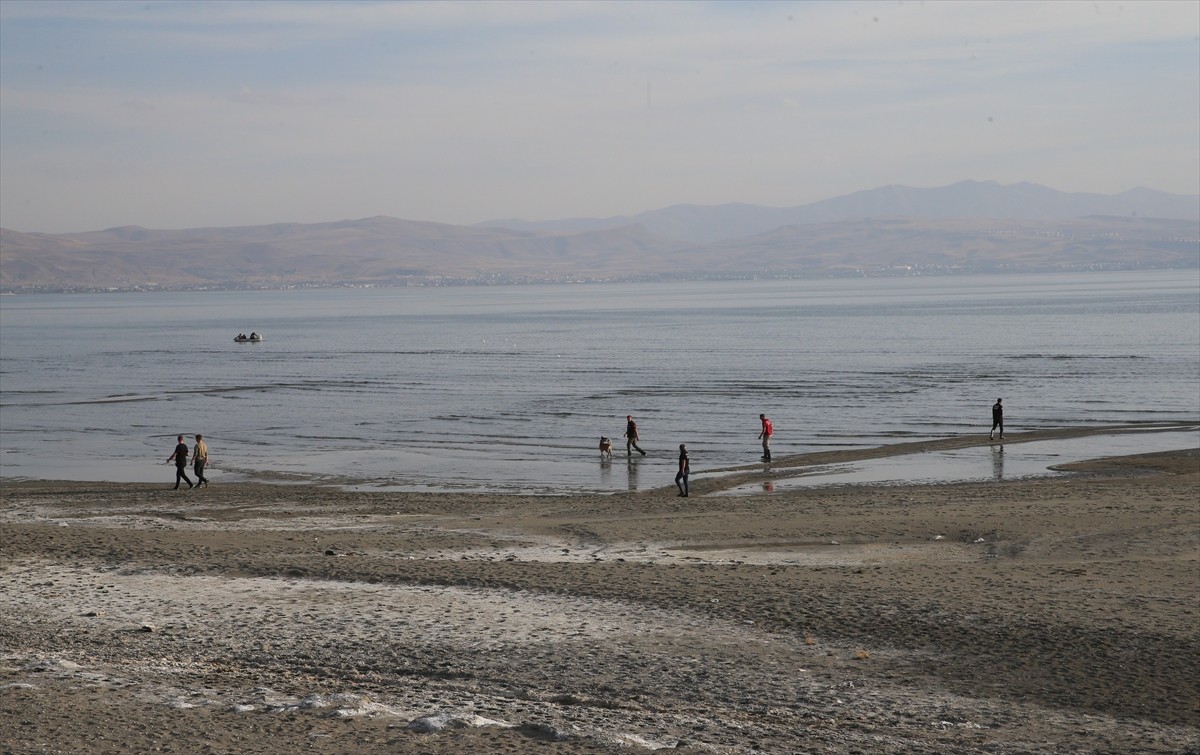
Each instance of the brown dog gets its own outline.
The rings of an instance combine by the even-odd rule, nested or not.
[[[611,439],[602,435],[599,444],[599,449],[602,459],[605,458],[611,459],[613,447]]]

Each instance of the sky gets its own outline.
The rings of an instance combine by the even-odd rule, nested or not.
[[[133,225],[164,229],[332,221],[382,215],[460,225],[505,218],[531,220],[626,215],[677,205],[743,203],[787,208],[890,184],[935,188],[963,180],[1028,181],[1063,191],[1112,194],[1141,186],[1180,194],[1200,194],[1200,3],[1195,0],[1096,2],[632,2],[340,2],[0,0],[0,227],[26,232],[66,233]]]

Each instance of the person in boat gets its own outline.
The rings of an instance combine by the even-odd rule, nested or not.
[[[250,339],[252,340],[260,338],[256,332],[252,332],[250,335]]]

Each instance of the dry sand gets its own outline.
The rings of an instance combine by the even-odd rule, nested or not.
[[[1082,464],[1071,478],[924,486],[805,489],[747,498],[703,495],[762,477],[761,467],[696,482],[690,499],[669,492],[551,497],[355,492],[308,486],[234,485],[178,492],[156,485],[4,482],[0,494],[0,751],[7,753],[525,753],[614,753],[670,748],[686,753],[1200,753],[1200,453],[1193,450]]]

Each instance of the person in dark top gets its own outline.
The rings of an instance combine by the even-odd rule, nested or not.
[[[1003,413],[1002,399],[999,397],[992,407],[992,427],[989,436],[989,440],[994,439],[994,434],[998,427],[999,430],[999,439],[1004,440]]]
[[[679,491],[678,497],[688,497],[688,477],[690,469],[689,463],[689,459],[685,444],[680,444],[679,451],[678,471],[675,477],[675,482]]]
[[[178,491],[180,480],[186,481],[189,489],[193,487],[192,481],[186,476],[186,469],[189,452],[188,446],[184,441],[184,436],[180,434],[177,438],[177,445],[174,451],[167,461],[168,463],[174,461],[176,465],[176,476],[174,489]]]
[[[631,455],[633,449],[637,449],[642,456],[646,455],[646,452],[639,447],[637,443],[639,439],[637,426],[631,415],[627,415],[627,429],[624,435],[627,440],[627,455]]]

